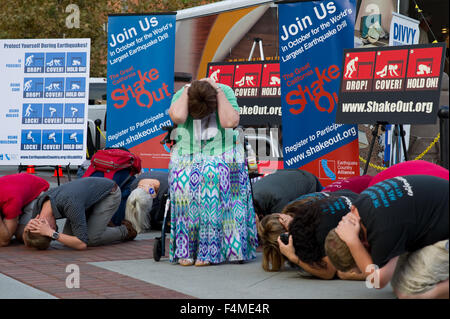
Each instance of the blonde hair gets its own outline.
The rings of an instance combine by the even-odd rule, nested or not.
[[[153,199],[149,193],[144,190],[140,188],[137,188],[131,192],[126,202],[125,219],[130,221],[137,233],[140,233],[149,228],[150,224],[150,213],[153,203]]]
[[[287,232],[279,220],[279,214],[271,214],[264,217],[260,222],[258,226],[258,232],[260,239],[262,243],[263,253],[262,268],[266,271],[279,271],[282,267],[286,259],[283,254],[281,254],[277,240],[281,233]]]
[[[325,252],[329,259],[336,269],[343,272],[347,272],[356,267],[357,267],[356,263],[347,245],[338,235],[333,228],[328,234],[325,240]]]
[[[39,250],[45,250],[49,248],[51,242],[51,238],[48,237],[40,234],[32,233],[32,232],[28,230],[24,232],[23,236],[23,240],[26,246],[31,248],[35,248]]]

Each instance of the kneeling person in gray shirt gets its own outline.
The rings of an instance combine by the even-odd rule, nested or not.
[[[85,249],[89,246],[96,246],[108,244],[118,241],[133,240],[137,234],[130,222],[124,220],[120,226],[114,227],[108,227],[108,223],[120,204],[121,198],[121,190],[114,181],[106,178],[96,177],[89,177],[75,180],[52,189],[40,195],[34,208],[32,218],[25,227],[23,237],[26,246],[41,249],[47,249],[50,245],[51,239],[56,240],[69,247],[80,250]],[[67,218],[64,229],[62,234],[57,232],[56,219]]]

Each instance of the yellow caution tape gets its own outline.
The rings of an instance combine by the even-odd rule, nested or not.
[[[438,135],[436,137],[424,151],[413,160],[419,160],[425,155],[426,155],[433,146],[439,141],[440,137],[440,133],[438,133]],[[384,170],[388,168],[384,167],[372,164],[373,163],[369,163],[369,166],[378,170]],[[360,161],[367,163],[367,161],[363,158],[360,155],[359,157]]]
[[[380,166],[370,163],[369,162],[369,166],[374,168],[378,170],[384,170],[387,168],[385,167]],[[367,161],[363,158],[360,156],[359,157],[360,161],[365,162],[363,163],[367,163]]]
[[[423,152],[414,159],[417,160],[418,160],[422,158],[433,146],[437,143],[440,138],[440,133],[438,133],[438,134],[431,144],[423,151],[425,152]]]
[[[106,137],[105,136],[98,126],[96,126],[97,130],[98,130],[105,140],[106,140]]]

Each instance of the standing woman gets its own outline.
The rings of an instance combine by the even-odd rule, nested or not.
[[[231,88],[225,85],[215,83],[211,78],[205,78],[186,85],[174,95],[169,112],[172,121],[179,126],[174,130],[176,143],[172,151],[169,167],[169,183],[171,210],[170,261],[186,266],[193,265],[202,266],[230,261],[244,261],[256,258],[257,236],[254,210],[243,145],[238,141],[238,133],[233,129],[239,125],[239,110],[235,96]]]

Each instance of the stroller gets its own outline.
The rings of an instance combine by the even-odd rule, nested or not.
[[[162,225],[161,233],[161,237],[156,237],[153,248],[153,257],[156,262],[160,261],[161,257],[165,255],[165,235],[168,231],[170,225],[168,222],[168,218],[170,215],[170,203],[169,194],[164,194],[165,205],[161,205],[160,210],[164,209],[164,215]],[[175,143],[170,137],[172,130],[176,127],[172,126],[167,126],[162,128],[163,130],[167,131],[167,133],[163,140],[159,143],[164,144],[168,144],[171,149]],[[263,174],[258,173],[258,169],[253,167],[252,166],[250,170],[250,165],[248,160],[246,160],[249,171],[249,176],[250,180],[257,178],[260,178]],[[245,158],[247,159],[249,155],[253,155],[251,147],[246,138],[244,136],[244,142]],[[253,199],[253,191],[252,182],[250,182],[250,186]],[[161,210],[159,214],[163,214]],[[255,163],[256,165],[256,158]]]
[[[141,159],[136,155],[123,148],[105,148],[107,149],[97,151],[92,157],[90,165],[82,177],[103,177],[114,180],[121,189],[121,202],[118,209],[112,217],[111,221],[114,225],[119,226],[124,218],[125,214],[126,202],[131,192],[130,184],[135,180],[135,175],[141,171]]]
[[[160,217],[163,209],[164,211],[161,232],[161,237],[156,237],[154,242],[153,251],[153,256],[154,260],[158,262],[162,256],[165,256],[165,235],[170,226],[168,223],[169,221],[168,217],[170,216],[170,205],[169,194],[163,194],[163,201],[160,207],[160,210],[158,214]],[[162,141],[161,139],[161,144],[169,145],[170,150],[175,143],[170,137],[172,130],[176,127],[172,126],[166,126],[161,129],[168,132]]]

